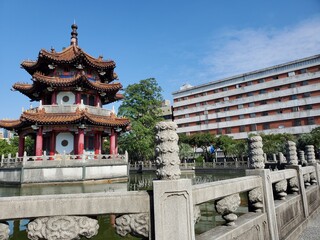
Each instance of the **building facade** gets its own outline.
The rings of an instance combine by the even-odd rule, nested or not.
[[[23,61],[21,65],[32,77],[32,83],[15,83],[12,88],[27,96],[30,100],[39,102],[39,107],[34,108],[24,111],[18,120],[0,120],[0,127],[15,132],[19,137],[19,156],[24,155],[25,136],[31,136],[35,141],[35,156],[42,156],[45,150],[47,155],[66,154],[80,155],[85,151],[97,154],[102,154],[102,145],[104,138],[110,139],[110,154],[117,154],[117,137],[120,132],[126,131],[130,121],[125,118],[118,118],[113,111],[102,107],[124,97],[119,92],[123,86],[117,81],[117,74],[113,71],[116,65],[114,61],[103,59],[102,55],[97,58],[91,56],[78,46],[78,40],[77,25],[73,24],[72,29],[70,46],[57,53],[54,48],[50,51],[40,50],[37,61]]]
[[[173,112],[174,120],[178,125],[178,133],[194,134],[200,132],[207,132],[218,135],[224,134],[232,136],[236,139],[240,139],[247,138],[249,133],[256,133],[263,132],[267,134],[272,133],[284,133],[297,134],[308,133],[314,128],[320,125],[320,55],[316,55],[310,57],[267,68],[196,86],[184,85],[180,90],[173,93]]]

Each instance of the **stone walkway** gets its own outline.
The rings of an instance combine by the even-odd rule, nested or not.
[[[316,218],[312,219],[308,224],[308,226],[302,233],[298,239],[301,240],[319,240],[320,238],[320,213]]]

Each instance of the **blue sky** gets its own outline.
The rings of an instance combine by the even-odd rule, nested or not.
[[[105,59],[112,59],[117,63],[116,71],[124,87],[150,77],[156,78],[163,91],[164,98],[172,100],[171,93],[178,90],[185,83],[195,85],[254,70],[317,54],[320,54],[320,0],[242,0],[201,0],[197,1],[185,0],[164,0],[160,1],[142,0],[127,0],[111,1],[107,0],[83,1],[0,0],[0,84],[0,119],[8,118],[13,119],[19,118],[22,107],[27,110],[30,106],[29,99],[18,92],[9,91],[15,82],[31,82],[30,77],[19,65],[25,59],[36,60],[39,50],[43,48],[48,50],[53,46],[58,52],[70,44],[71,25],[75,19],[78,26],[79,46],[88,53],[97,57],[102,54]]]

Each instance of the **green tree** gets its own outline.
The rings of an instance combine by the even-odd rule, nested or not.
[[[291,134],[287,134],[285,133],[283,134],[261,134],[260,136],[262,137],[263,145],[263,149],[266,154],[270,156],[271,155],[280,152],[285,152],[285,147],[286,143],[288,140],[293,141],[295,141],[295,137]]]
[[[141,80],[139,83],[130,85],[124,90],[124,99],[119,108],[119,115],[124,116],[129,118],[131,122],[131,130],[119,137],[119,151],[122,152],[126,150],[128,151],[130,159],[134,161],[144,161],[153,159],[154,155],[155,124],[163,119],[160,115],[160,109],[163,99],[161,94],[162,90],[155,78],[148,78],[150,79]]]
[[[188,160],[191,157],[193,157],[194,153],[193,149],[189,144],[185,143],[179,143],[179,155],[180,159],[186,161],[184,160]]]
[[[202,148],[203,152],[203,155],[206,161],[209,161],[209,158],[212,158],[211,154],[207,151],[208,147],[215,144],[216,140],[216,139],[215,135],[208,133],[198,133],[188,136],[188,139],[184,140],[186,141],[192,146],[199,148]]]
[[[217,147],[219,147],[223,152],[225,157],[234,157],[233,155],[235,152],[236,145],[236,141],[233,138],[233,137],[226,135],[220,135],[217,140]]]

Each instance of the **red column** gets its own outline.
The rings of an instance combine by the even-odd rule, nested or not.
[[[56,145],[56,134],[53,130],[51,133],[50,142],[50,156],[51,156],[55,155]],[[53,160],[53,158],[50,158],[50,160]]]
[[[57,105],[57,93],[56,92],[52,92],[51,101],[52,105]]]
[[[116,134],[114,129],[111,129],[110,142],[110,154],[116,154]]]
[[[81,104],[81,94],[82,93],[78,92],[76,94],[76,104]]]
[[[96,132],[94,137],[95,137],[94,141],[95,149],[95,153],[96,155],[101,154],[101,145],[100,138],[101,140],[100,134],[101,136],[100,132]]]
[[[43,152],[42,154],[43,142],[42,127],[39,127],[38,132],[37,130],[36,143],[36,156],[42,156]]]
[[[21,157],[24,155],[25,143],[25,138],[23,134],[21,133],[20,132],[19,139],[19,145],[18,156]]]
[[[77,155],[78,153],[78,137],[79,135],[78,134],[74,134],[74,154]]]
[[[115,136],[115,154],[118,154],[118,133],[116,133]]]
[[[84,148],[84,129],[80,129],[79,127],[78,132],[79,132],[78,137],[78,149],[77,154],[83,154]]]

